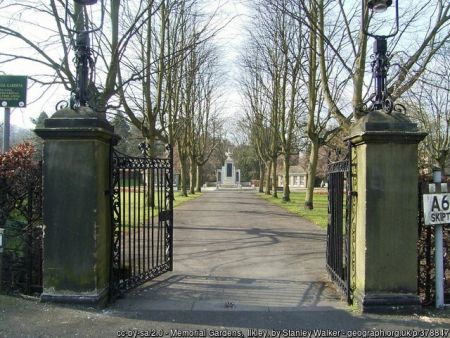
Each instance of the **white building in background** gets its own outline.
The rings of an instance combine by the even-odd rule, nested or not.
[[[241,180],[240,169],[236,169],[234,162],[232,158],[232,153],[229,151],[224,154],[228,157],[225,161],[224,165],[221,169],[217,169],[216,173],[216,177],[217,185],[220,186],[236,187],[240,186]]]
[[[307,184],[307,174],[305,170],[300,166],[291,166],[289,172],[289,180],[290,188],[306,188]],[[282,175],[278,175],[278,185],[279,187],[283,187],[284,183],[284,176]]]

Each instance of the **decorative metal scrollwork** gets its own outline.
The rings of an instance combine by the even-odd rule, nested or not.
[[[384,99],[383,104],[383,109],[387,114],[391,114],[394,107],[394,104],[391,98],[389,97],[388,97]]]
[[[151,149],[151,147],[148,143],[144,142],[143,142],[138,145],[139,150],[140,150],[144,157],[147,157],[148,154],[150,149]]]
[[[60,101],[56,104],[55,109],[57,111],[68,108],[69,106],[69,102],[66,100],[62,100]]]
[[[385,36],[377,36],[374,45],[374,54],[370,56],[372,60],[371,63],[373,78],[375,85],[375,92],[371,98],[371,105],[368,111],[381,110],[390,115],[394,111],[402,113],[406,112],[405,106],[397,107],[388,89],[387,82],[387,76],[390,65],[391,55],[387,51],[387,41]]]
[[[393,112],[394,111],[402,114],[406,114],[406,108],[403,104],[397,103],[398,104],[394,104]]]

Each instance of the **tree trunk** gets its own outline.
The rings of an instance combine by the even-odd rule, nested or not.
[[[187,190],[187,163],[186,158],[184,158],[180,157],[181,176],[180,178],[181,184],[181,190],[182,196],[188,197]]]
[[[147,186],[147,190],[149,193],[148,195],[147,206],[152,208],[156,205],[154,204],[155,200],[155,191],[154,178],[154,174],[153,170],[148,170],[147,175],[147,177],[145,177],[145,182]],[[146,196],[144,196],[144,199],[146,199]]]
[[[148,197],[147,206],[153,208],[155,205],[155,171],[153,170],[144,170],[144,183],[147,187],[147,191],[149,192]],[[147,151],[144,156],[149,159],[153,158],[153,151],[152,146],[148,147]],[[151,142],[153,141],[147,138],[145,142],[149,145],[154,143]],[[146,198],[144,195],[144,199]]]
[[[202,167],[203,166],[197,165],[196,174],[196,192],[201,192],[202,178]]]
[[[436,158],[436,160],[438,164],[440,169],[441,169],[441,173],[442,177],[445,177],[446,173],[446,164],[449,151],[445,150],[440,150],[442,151],[439,151],[438,155]]]
[[[196,180],[196,167],[195,163],[191,158],[190,165],[190,194],[195,194]]]
[[[264,191],[264,187],[265,169],[265,164],[262,162],[260,162],[259,166],[260,170],[259,181],[259,193],[263,193]]]
[[[290,156],[289,154],[285,154],[284,159],[284,175],[283,194],[283,200],[287,202],[291,201],[290,200],[290,189],[289,176],[290,160]]]
[[[304,205],[305,209],[313,210],[313,197],[315,181],[316,172],[318,160],[319,142],[316,138],[311,141],[311,146],[309,162],[308,168],[307,187],[305,201]]]
[[[270,160],[266,165],[267,171],[266,169],[267,173],[266,186],[265,193],[266,195],[270,195],[271,193],[271,183],[270,185],[271,177],[271,172],[272,166]]]
[[[272,172],[272,185],[273,191],[272,195],[274,198],[278,198],[277,189],[278,184],[277,175],[277,169],[276,171],[277,163],[277,159],[276,157],[272,159],[272,167],[273,165]]]

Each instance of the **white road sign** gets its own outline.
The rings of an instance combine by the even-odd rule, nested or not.
[[[438,194],[423,194],[424,225],[428,225],[445,224],[450,223],[450,193],[440,193]]]

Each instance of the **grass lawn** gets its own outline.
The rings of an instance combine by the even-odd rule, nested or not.
[[[282,200],[282,193],[278,192],[279,198],[274,198],[270,195],[259,193],[258,196],[274,204],[279,206],[288,211],[309,220],[322,228],[326,228],[328,220],[328,195],[323,193],[320,194],[316,193],[314,195],[314,210],[308,210],[304,208],[304,203],[306,192],[291,192],[290,196],[291,200],[290,202],[286,202]]]
[[[138,193],[132,192],[131,193],[125,192],[121,192],[121,200],[122,222],[125,226],[136,224],[139,218],[142,222],[145,215],[145,219],[149,219],[149,212],[151,216],[151,208],[146,208],[146,200],[143,192]],[[194,195],[182,196],[181,192],[174,192],[174,202],[173,204],[174,208],[181,205],[186,202],[198,198],[202,193],[197,193]],[[158,205],[158,196],[159,195],[155,194],[155,206],[153,212],[153,216],[155,217],[159,214]],[[165,197],[160,195],[159,198],[164,206],[165,201]]]
[[[193,200],[201,196],[203,194],[201,193],[195,193],[195,195],[189,195],[186,197],[182,196],[181,192],[174,192],[174,208],[183,204],[186,202]]]

